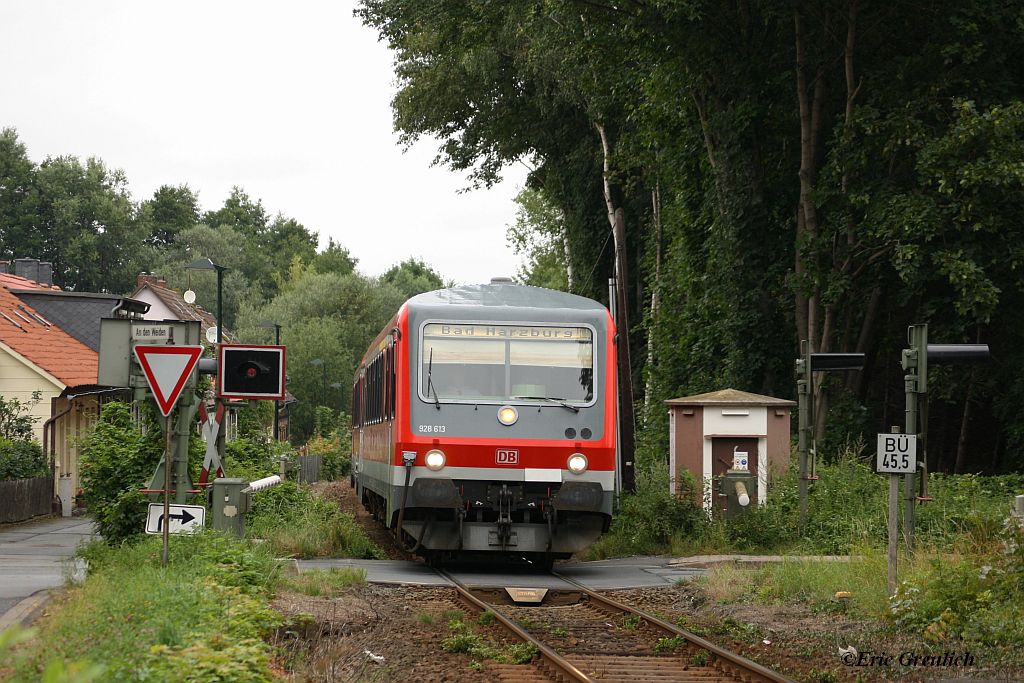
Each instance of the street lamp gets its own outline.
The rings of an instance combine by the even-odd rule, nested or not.
[[[322,396],[321,401],[321,405],[326,405],[327,385],[327,370],[325,362],[319,358],[315,358],[310,361],[313,366],[321,366],[323,370]]]
[[[262,320],[257,323],[257,327],[266,328],[273,328],[275,331],[275,345],[280,346],[281,341],[280,338],[281,325],[269,320]],[[273,437],[275,441],[279,441],[279,419],[280,401],[274,400],[274,407]]]
[[[222,341],[223,328],[222,307],[223,272],[229,269],[223,265],[215,264],[210,258],[202,258],[194,261],[185,267],[188,270],[215,270],[217,277],[217,292],[216,303],[217,311],[216,315],[217,329],[217,336],[216,343],[219,345]]]

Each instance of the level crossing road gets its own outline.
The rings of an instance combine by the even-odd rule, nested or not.
[[[23,523],[0,526],[0,623],[4,622],[3,615],[27,598],[40,591],[63,586],[66,578],[77,570],[71,560],[79,543],[95,537],[95,525],[89,517],[47,518]]]

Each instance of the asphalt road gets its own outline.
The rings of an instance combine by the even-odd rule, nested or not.
[[[51,518],[0,527],[0,616],[24,599],[39,591],[64,585],[66,578],[74,574],[75,569],[71,559],[78,544],[91,538],[95,534],[92,519],[82,517],[60,518]]]

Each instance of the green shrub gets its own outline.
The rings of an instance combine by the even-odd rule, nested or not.
[[[50,470],[48,463],[38,442],[23,440],[15,440],[0,436],[0,481],[22,479],[48,475]]]
[[[225,454],[229,462],[247,471],[252,469],[268,472],[275,470],[272,457],[273,453],[270,442],[264,439],[245,437],[239,437],[225,443]],[[238,476],[234,471],[228,471],[229,476],[233,477]]]
[[[674,537],[696,534],[703,523],[703,511],[693,502],[694,496],[685,494],[678,498],[670,495],[667,476],[659,476],[649,469],[638,476],[638,489],[635,495],[623,495],[609,532],[591,547],[589,554],[594,559],[621,555],[661,553],[666,550]],[[682,484],[684,490],[692,490],[693,482],[688,476]]]
[[[990,547],[989,552],[966,555],[958,559],[938,558],[932,561],[929,571],[901,584],[891,602],[891,615],[898,627],[919,631],[928,639],[937,641],[952,638],[994,646],[1018,645],[1024,641],[1024,622],[1021,618],[1020,603],[1024,593],[1024,530],[1019,520],[1010,518],[999,533],[999,542]]]
[[[0,438],[16,441],[33,441],[34,424],[40,419],[31,415],[32,408],[41,401],[41,392],[35,391],[32,395],[32,400],[26,403],[15,398],[9,399],[0,396]]]
[[[117,544],[130,537],[143,534],[146,509],[146,498],[137,492],[146,486],[163,452],[163,437],[160,429],[153,424],[144,435],[137,427],[129,403],[111,402],[103,406],[99,421],[81,443],[81,479],[86,504],[94,516],[102,536],[108,543]]]
[[[309,454],[323,456],[320,476],[321,480],[335,480],[347,476],[351,471],[351,446],[348,429],[344,425],[324,436],[317,434],[307,442],[306,448]],[[343,412],[340,417],[347,422],[347,418]]]

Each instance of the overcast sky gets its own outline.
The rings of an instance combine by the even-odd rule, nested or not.
[[[512,199],[525,182],[525,167],[511,167],[499,187],[460,194],[466,177],[430,165],[438,145],[430,139],[404,153],[392,128],[390,101],[395,91],[391,52],[352,15],[354,1],[243,2],[235,0],[178,0],[174,2],[0,0],[0,127],[15,127],[34,162],[56,155],[96,156],[126,172],[135,201],[150,197],[159,185],[185,183],[198,192],[203,209],[219,208],[234,184],[242,187],[272,214],[280,211],[319,233],[322,247],[330,236],[351,250],[364,273],[377,274],[409,256],[422,258],[445,278],[462,283],[485,282],[495,275],[512,275],[519,262],[505,242],[505,229],[516,213]]]

